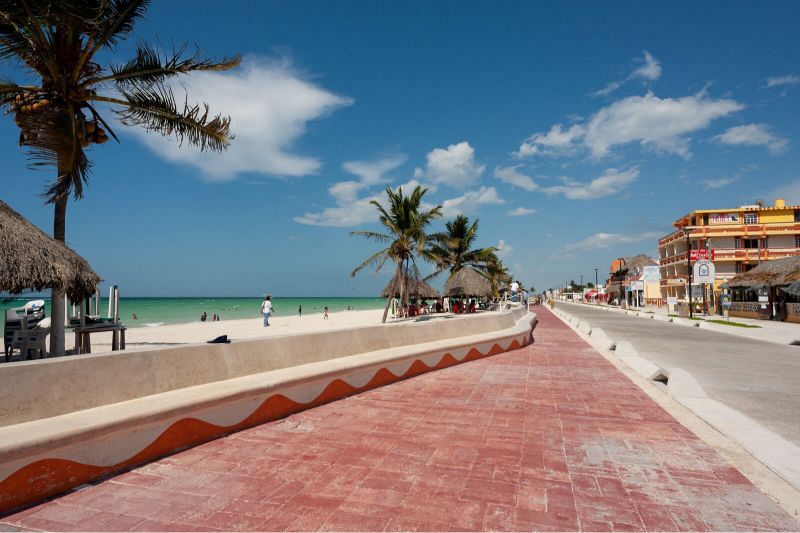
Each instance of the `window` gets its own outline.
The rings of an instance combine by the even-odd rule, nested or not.
[[[709,215],[707,214],[703,214],[703,225],[709,225]]]
[[[794,213],[794,221],[796,222],[800,222],[800,210],[795,210]]]
[[[796,248],[800,248],[800,235],[795,235],[795,246]]]
[[[744,223],[747,224],[757,224],[758,222],[758,213],[745,213],[744,216]]]
[[[758,265],[754,264],[747,264],[739,262],[737,262],[736,265],[736,273],[743,273],[748,271]]]
[[[761,246],[762,249],[768,249],[769,247],[769,239],[770,238],[766,237],[762,239]]]
[[[759,239],[755,238],[744,238],[736,240],[741,244],[737,248],[751,249],[755,249],[759,248]]]

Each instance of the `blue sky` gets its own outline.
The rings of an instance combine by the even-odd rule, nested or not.
[[[121,145],[110,143],[92,149],[93,173],[85,198],[68,206],[67,240],[107,281],[119,284],[126,295],[329,295],[348,296],[375,295],[389,275],[348,275],[353,266],[377,248],[348,234],[353,229],[377,229],[369,202],[386,187],[418,182],[430,186],[429,201],[480,219],[480,245],[498,246],[517,278],[540,289],[607,271],[611,258],[643,252],[655,254],[657,237],[670,231],[672,221],[693,208],[727,207],[782,196],[800,204],[800,123],[800,41],[796,29],[800,8],[795,2],[642,3],[402,2],[231,2],[206,6],[174,0],[154,4],[135,36],[170,43],[194,42],[211,55],[244,54],[243,66],[234,72],[184,79],[182,87],[233,118],[234,145],[225,155],[198,154],[167,139],[124,130]],[[28,169],[12,119],[0,121],[3,200],[45,229],[52,229],[52,208],[38,198],[49,174]],[[106,58],[112,62],[125,60],[135,39]]]

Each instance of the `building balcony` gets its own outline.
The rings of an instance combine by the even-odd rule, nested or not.
[[[659,262],[659,266],[663,266],[673,264],[682,261],[686,261],[687,257],[686,251],[667,257],[660,258]]]
[[[660,287],[677,286],[685,286],[687,283],[687,276],[672,276],[660,279]]]
[[[714,248],[714,261],[765,261],[787,257],[800,255],[800,248],[776,248],[752,249]]]

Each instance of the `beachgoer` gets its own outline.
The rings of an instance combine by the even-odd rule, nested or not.
[[[329,307],[325,306],[324,311],[324,320],[327,320],[328,318],[328,308]]]
[[[134,313],[133,313],[131,318],[133,319],[131,320],[137,320],[138,318],[136,314]]]
[[[302,305],[300,305],[298,309],[298,312],[299,316],[302,316]]]
[[[204,310],[202,313],[200,318],[201,322],[205,322],[207,319],[207,314]]]
[[[510,285],[510,289],[512,294],[511,297],[512,301],[517,301],[517,294],[519,290],[519,284],[517,281],[513,281]]]
[[[271,296],[267,295],[263,301],[261,310],[263,315],[263,327],[269,327],[269,320],[270,316],[273,311],[273,307],[271,301]]]

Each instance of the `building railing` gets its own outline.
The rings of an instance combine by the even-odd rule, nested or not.
[[[754,261],[776,259],[800,255],[800,248],[763,248],[760,250],[757,248],[713,248],[715,261],[721,260]]]

